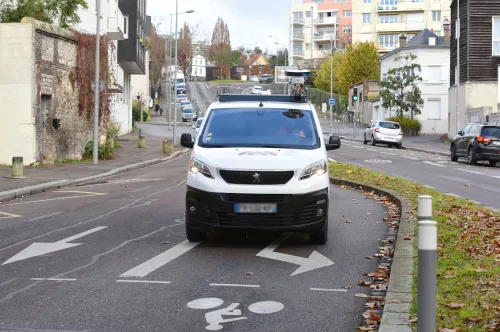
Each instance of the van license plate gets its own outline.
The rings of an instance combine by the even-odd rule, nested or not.
[[[277,212],[277,208],[276,204],[251,204],[237,203],[239,204],[235,204],[235,213],[275,213]]]
[[[493,144],[496,145],[500,145],[500,141],[494,141]]]

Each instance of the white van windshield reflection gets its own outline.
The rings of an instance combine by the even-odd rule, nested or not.
[[[318,149],[321,145],[312,112],[308,110],[266,109],[254,109],[246,108],[244,109],[214,109],[209,114],[198,144],[203,147],[265,147],[299,149]]]

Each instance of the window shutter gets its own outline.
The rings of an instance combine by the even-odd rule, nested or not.
[[[446,83],[444,82],[448,82],[449,78],[449,66],[447,65],[442,65],[441,67],[442,69],[441,82]]]
[[[429,67],[428,65],[424,65],[422,66],[421,67],[421,72],[422,82],[426,83],[427,82],[429,81]]]

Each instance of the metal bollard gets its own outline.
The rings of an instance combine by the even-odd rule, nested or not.
[[[12,177],[19,178],[19,177],[23,177],[23,168],[24,166],[23,161],[23,157],[13,157],[12,160]]]
[[[418,198],[418,317],[417,324],[418,326],[417,331],[436,331],[436,305],[437,277],[436,273],[437,267],[437,222],[432,219],[432,197],[428,195],[420,195]]]
[[[140,148],[146,148],[146,147],[145,138],[146,140],[145,136],[142,136],[142,131],[143,130],[139,129],[138,146]]]

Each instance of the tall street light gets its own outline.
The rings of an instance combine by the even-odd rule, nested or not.
[[[330,99],[333,99],[333,54],[334,50],[333,46],[334,34],[334,28],[333,28],[331,29],[330,30]],[[330,112],[330,127],[333,127],[333,105],[329,104]],[[316,33],[315,36],[322,36],[323,34]]]
[[[175,18],[176,16],[175,25],[175,58],[174,79],[173,83],[174,85],[174,89],[170,91],[171,95],[169,109],[169,123],[171,120],[171,107],[173,103],[174,113],[173,139],[174,147],[176,142],[175,136],[177,115],[176,104],[173,97],[177,94],[177,75],[178,53],[178,42],[177,44],[178,38],[178,15],[186,13],[193,13],[195,10],[189,10],[179,13],[178,10],[178,0],[176,0],[176,7]],[[171,14],[170,27],[170,49],[169,66],[169,70],[171,70],[171,66],[172,56],[171,52],[172,48],[171,46],[172,38],[172,16],[175,14]]]
[[[313,42],[314,36],[314,18],[313,20],[314,14],[313,16],[314,12],[313,10],[314,8],[315,7],[311,6],[311,73],[313,70],[313,54],[314,40]]]
[[[457,15],[456,22],[455,35],[457,47],[457,64],[456,83],[457,88],[456,93],[456,133],[458,133],[460,124],[459,115],[460,114],[459,109],[460,109],[459,102],[460,77],[460,21],[460,11],[459,0],[457,0],[457,9],[456,11]]]
[[[96,63],[95,68],[94,94],[94,131],[93,154],[93,165],[98,165],[98,154],[99,132],[99,125],[98,121],[99,117],[99,94],[100,64],[100,4],[100,0],[97,0],[96,7],[96,40],[95,63]]]

